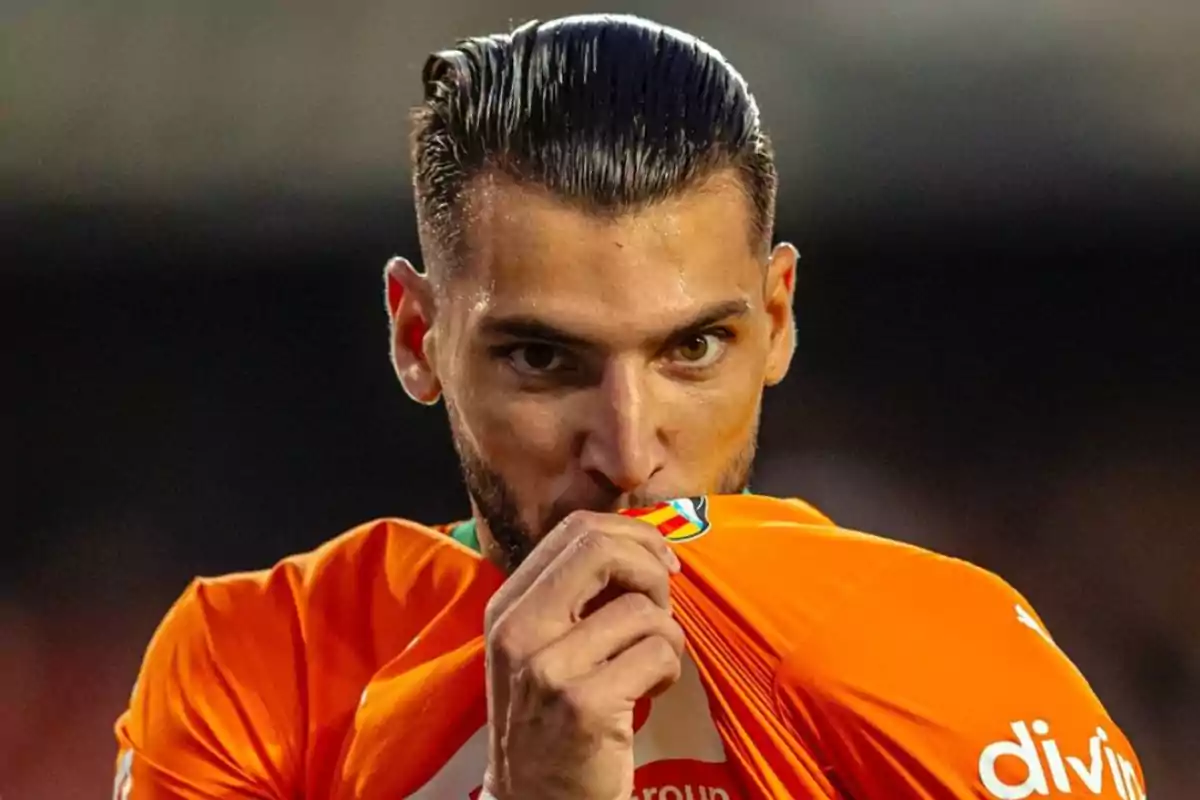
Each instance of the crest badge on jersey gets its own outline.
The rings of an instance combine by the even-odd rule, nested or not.
[[[691,497],[661,502],[646,508],[628,510],[621,512],[627,516],[644,521],[655,526],[668,541],[675,542],[684,542],[695,539],[704,534],[710,529],[707,497]]]

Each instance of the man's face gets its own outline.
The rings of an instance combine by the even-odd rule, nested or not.
[[[718,179],[676,198],[618,218],[603,218],[577,210],[540,191],[499,181],[474,186],[466,213],[468,261],[433,292],[434,320],[425,342],[429,364],[444,397],[486,548],[511,568],[564,516],[576,509],[615,510],[673,497],[740,491],[747,483],[754,450],[763,387],[784,377],[792,348],[791,287],[795,256],[791,247],[778,248],[768,265],[749,246],[749,203],[733,179]]]

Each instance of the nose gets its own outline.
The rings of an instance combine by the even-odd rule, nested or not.
[[[645,365],[616,359],[608,367],[601,381],[595,388],[593,404],[585,424],[581,454],[581,467],[603,485],[609,485],[622,493],[632,492],[647,483],[663,465],[665,451],[657,405],[651,391],[652,376],[648,375]]]

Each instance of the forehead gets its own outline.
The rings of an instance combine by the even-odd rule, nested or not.
[[[753,304],[761,300],[762,266],[750,245],[750,206],[736,179],[720,177],[659,203],[616,216],[599,215],[579,209],[539,189],[501,180],[483,180],[471,189],[463,218],[466,228],[467,260],[453,282],[452,296],[468,299],[472,317],[524,314],[591,335],[610,336],[661,327],[675,315],[689,315],[704,306],[740,299]]]

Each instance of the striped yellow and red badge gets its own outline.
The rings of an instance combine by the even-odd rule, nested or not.
[[[692,498],[680,498],[655,504],[649,507],[622,511],[624,515],[644,521],[655,526],[670,542],[681,542],[697,538],[707,532],[710,526],[707,514],[707,500],[704,496]]]

